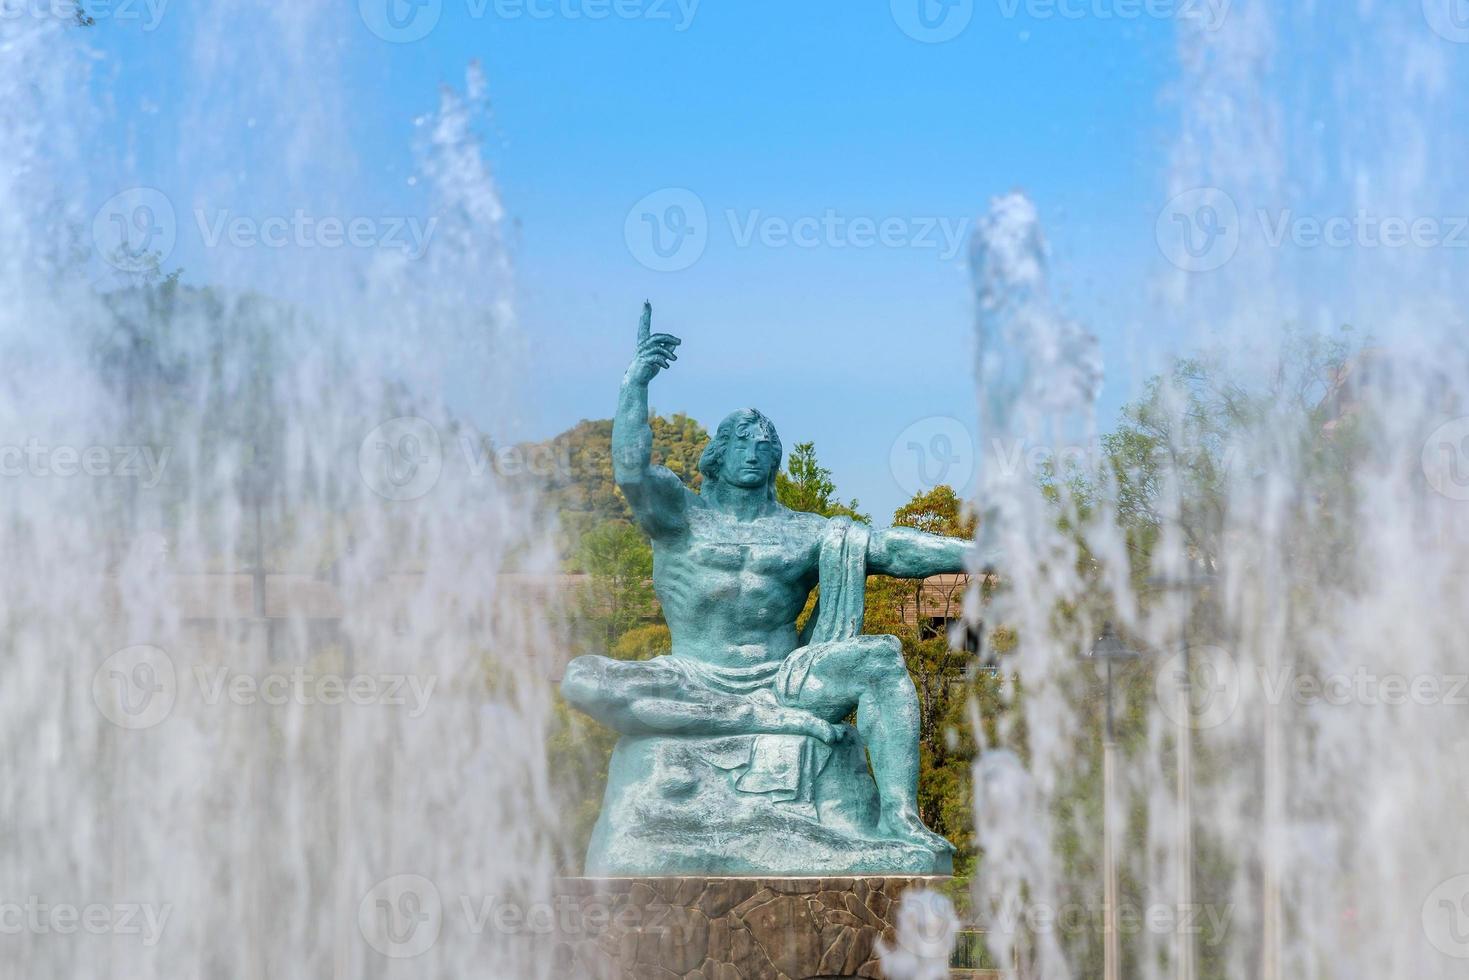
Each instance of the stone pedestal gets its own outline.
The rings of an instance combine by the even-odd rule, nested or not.
[[[558,917],[555,955],[558,977],[601,980],[808,980],[883,976],[875,943],[881,936],[892,942],[899,896],[910,888],[946,882],[945,877],[907,876],[903,877],[761,878],[713,877],[572,878],[557,881],[558,903],[571,911]]]

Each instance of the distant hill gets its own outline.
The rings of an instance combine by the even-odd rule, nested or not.
[[[549,475],[538,478],[538,487],[546,504],[556,512],[570,540],[606,520],[632,521],[625,500],[613,481],[611,458],[612,419],[583,420],[570,429],[544,442],[524,445],[526,457],[550,455],[556,462]],[[699,423],[681,412],[670,416],[652,415],[651,424],[653,432],[653,459],[679,476],[693,490],[702,484],[697,462],[710,436]]]

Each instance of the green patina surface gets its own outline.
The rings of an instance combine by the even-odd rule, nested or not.
[[[970,543],[899,527],[877,530],[850,520],[793,511],[778,503],[773,491],[783,452],[774,424],[752,408],[725,417],[699,462],[703,492],[694,494],[673,472],[652,464],[647,385],[677,359],[678,337],[651,331],[651,306],[644,306],[634,358],[623,379],[613,433],[613,474],[654,551],[653,583],[673,638],[672,654],[636,663],[586,655],[571,662],[562,686],[570,703],[623,734],[611,762],[606,799],[586,858],[589,875],[731,874],[931,874],[951,871],[952,845],[923,826],[917,807],[919,705],[896,637],[862,635],[864,582],[869,573],[910,579],[964,570]],[[801,633],[795,624],[809,596],[819,586],[818,607]]]

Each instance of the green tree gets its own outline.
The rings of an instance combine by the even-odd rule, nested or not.
[[[604,643],[604,652],[610,651],[619,638],[654,615],[654,594],[651,582],[653,558],[650,543],[636,527],[620,521],[606,521],[581,537],[580,561],[588,576],[588,583],[581,600],[581,618],[591,636]]]
[[[859,512],[859,502],[855,499],[844,505],[835,497],[835,486],[830,469],[819,465],[813,441],[795,444],[789,456],[786,471],[776,476],[776,497],[779,502],[793,510],[819,514],[825,517],[844,515],[865,523],[870,523],[870,517]]]
[[[1288,329],[1274,361],[1238,371],[1227,357],[1208,351],[1175,361],[1167,373],[1149,380],[1140,399],[1124,407],[1117,427],[1103,437],[1103,473],[1053,472],[1042,475],[1042,485],[1056,505],[1057,526],[1076,537],[1079,569],[1087,585],[1077,604],[1057,610],[1056,642],[1069,642],[1065,627],[1076,623],[1084,603],[1092,623],[1113,619],[1112,569],[1088,545],[1119,531],[1126,544],[1126,570],[1144,615],[1166,594],[1148,584],[1158,570],[1157,549],[1165,535],[1175,536],[1190,562],[1204,571],[1219,572],[1231,521],[1240,521],[1252,474],[1269,473],[1294,488],[1278,505],[1279,563],[1269,585],[1288,612],[1288,630],[1332,614],[1311,604],[1337,602],[1352,586],[1340,578],[1360,565],[1338,557],[1354,546],[1350,517],[1358,508],[1352,474],[1370,440],[1362,439],[1363,427],[1372,425],[1352,391],[1353,375],[1370,374],[1371,360],[1347,329],[1325,334]],[[1100,757],[1105,686],[1102,673],[1078,660],[1066,694],[1078,707],[1079,724],[1069,750],[1077,761],[1059,785],[1052,810],[1073,816],[1058,823],[1057,850],[1078,886],[1100,899],[1100,884],[1092,874],[1099,846],[1093,829],[1101,824]],[[1150,720],[1156,716],[1155,684],[1166,657],[1151,655],[1124,669],[1116,679],[1117,741],[1125,765],[1156,765],[1157,744],[1149,740]],[[1147,863],[1132,861],[1150,847],[1150,801],[1138,795],[1123,802],[1122,901],[1143,901]],[[1229,843],[1202,832],[1195,837],[1195,890],[1201,901],[1227,901],[1238,870],[1238,855]],[[1193,595],[1187,627],[1193,642],[1250,645],[1246,624],[1228,614],[1220,591],[1204,585]],[[1239,758],[1193,731],[1194,785],[1204,787],[1235,772]],[[1072,939],[1070,952],[1083,976],[1100,974],[1100,936],[1081,932]],[[1201,945],[1198,971],[1200,978],[1227,976],[1227,946]],[[1125,941],[1123,973],[1137,973],[1142,950]],[[1140,637],[1122,639],[1144,653],[1155,654]],[[1024,754],[1024,732],[1008,745]],[[1173,747],[1165,744],[1163,763],[1168,766]]]
[[[624,660],[642,660],[671,650],[669,628],[659,620],[651,582],[652,548],[641,532],[628,523],[608,519],[581,536],[579,561],[587,573],[587,584],[578,602],[576,629],[582,642],[594,652]],[[555,702],[555,720],[546,749],[554,789],[566,815],[565,869],[577,874],[601,806],[611,754],[619,736],[614,731],[571,709],[558,695]]]
[[[672,643],[670,628],[662,622],[634,627],[623,634],[612,647],[610,654],[614,659],[633,661],[645,660],[671,652]]]

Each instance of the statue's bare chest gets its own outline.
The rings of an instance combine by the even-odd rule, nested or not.
[[[782,579],[800,579],[809,572],[813,553],[811,532],[785,517],[762,518],[752,521],[739,521],[721,513],[704,511],[690,514],[688,533],[679,546],[663,557],[686,567],[709,573],[743,573]]]

